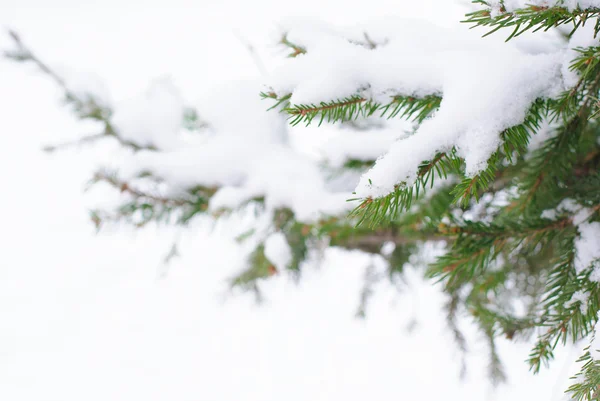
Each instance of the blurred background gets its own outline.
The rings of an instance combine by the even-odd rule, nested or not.
[[[423,282],[416,272],[408,272],[408,285],[399,290],[386,282],[379,283],[364,320],[355,316],[368,257],[360,253],[331,249],[320,263],[310,266],[298,284],[285,277],[274,277],[264,285],[264,302],[257,304],[251,295],[228,292],[226,281],[242,262],[229,229],[239,221],[225,221],[215,225],[202,222],[185,229],[148,226],[141,230],[111,226],[97,234],[86,210],[92,205],[105,201],[103,192],[84,193],[85,184],[99,163],[113,157],[110,145],[86,146],[48,154],[41,148],[94,132],[61,107],[61,89],[31,66],[0,59],[0,214],[0,399],[9,401],[154,400],[382,400],[561,400],[578,351],[560,350],[552,367],[533,377],[525,362],[530,345],[500,342],[509,382],[494,389],[487,378],[485,346],[468,326],[464,328],[470,340],[466,374],[461,378],[461,357],[441,313],[443,298],[432,283]],[[247,48],[251,44],[268,74],[287,53],[274,45],[273,32],[283,18],[306,15],[343,25],[388,15],[426,19],[444,25],[457,23],[468,7],[448,0],[304,1],[146,1],[4,0],[0,2],[0,50],[12,46],[6,31],[13,28],[40,58],[67,71],[92,73],[100,77],[115,102],[133,97],[156,78],[170,77],[190,102],[214,84],[259,77],[262,72]],[[165,264],[163,260],[176,241],[181,255]]]

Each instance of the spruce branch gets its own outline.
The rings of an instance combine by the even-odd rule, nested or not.
[[[592,400],[596,400],[600,398],[600,363],[591,356],[591,346],[589,346],[584,349],[584,354],[576,362],[582,365],[580,372],[570,379],[577,381],[566,390],[568,391],[575,401]]]
[[[574,342],[589,335],[594,328],[600,308],[600,284],[589,280],[590,270],[578,275],[573,266],[575,254],[573,248],[574,230],[570,230],[563,236],[559,240],[561,251],[550,274],[542,304],[544,313],[541,317],[538,326],[547,330],[539,336],[535,346],[531,352],[529,358],[530,367],[535,373],[539,372],[541,365],[547,366],[553,358],[553,351],[559,343],[565,344],[569,341]],[[585,292],[587,296],[587,302],[583,306],[578,302],[572,302],[573,296],[576,292]]]
[[[581,222],[600,222],[600,157],[599,138],[600,47],[579,48],[570,68],[580,76],[575,86],[554,99],[538,100],[532,104],[523,122],[500,133],[501,144],[489,158],[487,167],[475,176],[465,176],[465,164],[455,147],[443,148],[418,165],[415,183],[400,182],[389,195],[380,198],[351,199],[360,203],[348,218],[327,215],[317,222],[300,222],[290,209],[275,209],[267,228],[251,229],[236,238],[252,246],[246,268],[230,280],[231,286],[251,290],[260,299],[260,282],[280,273],[300,277],[303,264],[312,252],[322,250],[323,245],[359,250],[382,256],[389,264],[385,273],[368,268],[360,304],[363,314],[374,284],[386,276],[392,281],[402,277],[404,267],[423,246],[447,244],[444,254],[428,267],[425,274],[441,282],[450,298],[446,307],[448,326],[459,348],[466,350],[466,341],[459,329],[461,314],[474,321],[487,342],[490,357],[489,372],[493,380],[502,380],[504,373],[497,350],[497,338],[529,339],[535,334],[537,340],[529,359],[531,369],[537,372],[552,359],[556,346],[588,337],[596,328],[600,306],[600,285],[597,281],[596,260],[584,269],[576,268],[578,241],[585,237]],[[162,189],[169,187],[160,178],[150,175],[124,180],[109,172],[100,172],[92,182],[105,182],[123,194],[124,203],[111,211],[91,211],[91,217],[98,228],[103,222],[124,220],[137,226],[159,222],[182,224],[207,211],[209,200],[217,189],[199,186],[172,193]],[[288,114],[291,124],[337,122],[359,125],[356,119],[377,116],[392,118],[397,116],[421,123],[439,108],[442,98],[437,93],[422,97],[392,96],[385,103],[367,97],[368,87],[352,96],[313,104],[292,104],[292,94],[279,94],[269,91],[261,94],[275,109]],[[466,22],[496,31],[504,27],[511,30],[510,39],[527,31],[543,30],[573,22],[574,30],[586,23],[595,23],[596,32],[600,10],[594,8],[569,10],[563,7],[528,6],[514,12],[507,12],[502,3],[476,0],[487,9],[468,14]],[[10,33],[17,48],[6,55],[14,60],[31,62],[61,87],[80,118],[93,119],[104,124],[105,132],[83,138],[76,143],[92,142],[106,136],[113,136],[128,148],[139,149],[120,138],[111,125],[111,110],[83,95],[70,92],[68,84],[26,48],[16,34]],[[584,364],[577,383],[568,389],[576,400],[597,398],[600,381],[600,363],[594,361],[588,348],[581,359]],[[275,266],[265,255],[266,235],[283,234],[293,256],[287,266]],[[553,124],[550,138],[537,151],[529,151],[529,138],[539,130],[544,118]],[[197,130],[203,126],[194,110],[189,109],[184,118],[190,130]],[[284,36],[282,42],[295,58],[308,51]],[[371,49],[386,44],[374,42],[367,34],[351,43]],[[363,167],[371,161],[350,160],[344,167]],[[517,313],[514,304],[524,305],[525,313]],[[559,207],[567,199],[576,207]],[[384,251],[386,242],[394,245],[392,252]],[[66,142],[48,150],[73,146]]]
[[[303,121],[308,126],[315,117],[320,117],[319,126],[325,121],[333,123],[340,121],[345,121],[354,119],[360,116],[365,117],[371,116],[377,109],[378,105],[373,104],[366,99],[358,96],[350,97],[329,102],[322,102],[318,105],[312,104],[297,104],[289,106],[285,111],[290,115],[290,124],[295,125]]]
[[[423,195],[427,187],[433,188],[436,177],[439,179],[446,179],[450,174],[459,172],[461,168],[462,162],[456,155],[454,150],[451,152],[442,152],[437,154],[434,159],[422,162],[419,168],[414,185],[409,186],[404,183],[395,186],[394,191],[386,196],[378,198],[368,198],[364,199],[356,198],[349,199],[348,201],[355,201],[360,200],[359,204],[349,215],[358,218],[356,225],[359,226],[364,223],[371,227],[379,226],[385,219],[390,220],[395,220],[401,213],[409,210],[414,202],[418,200],[420,195]]]
[[[88,185],[90,186],[103,182],[118,190],[120,193],[127,194],[129,199],[112,211],[100,210],[91,211],[92,222],[98,227],[105,223],[113,223],[124,221],[132,224],[137,227],[144,226],[152,221],[173,223],[185,225],[195,216],[200,213],[205,213],[208,209],[208,202],[217,189],[200,186],[194,187],[171,197],[160,193],[157,188],[158,181],[156,177],[145,175],[140,178],[148,178],[155,181],[151,184],[144,185],[154,190],[141,189],[141,186],[121,179],[114,173],[106,171],[98,171]],[[171,218],[175,216],[175,221]]]
[[[534,32],[541,30],[545,31],[558,26],[573,23],[573,29],[571,33],[585,24],[587,20],[594,19],[600,15],[600,9],[593,7],[583,9],[578,8],[570,12],[566,7],[555,6],[551,7],[545,6],[530,5],[512,12],[508,12],[502,4],[497,11],[493,11],[491,3],[485,0],[474,0],[473,3],[481,5],[486,8],[466,14],[466,19],[461,22],[473,24],[472,28],[480,26],[493,28],[484,35],[484,37],[504,28],[514,28],[506,40],[507,41],[530,30]],[[596,20],[594,28],[594,35],[596,36],[600,30],[600,21]]]
[[[582,138],[586,135],[591,122],[590,117],[594,100],[593,95],[600,91],[600,64],[597,64],[595,69],[586,75],[589,80],[584,80],[581,86],[585,92],[576,110],[565,122],[556,135],[545,141],[543,146],[534,153],[530,161],[523,169],[519,184],[520,195],[507,210],[521,213],[530,213],[536,216],[550,204],[556,203],[557,196],[562,195],[555,190],[557,182],[565,183],[569,181],[579,160],[584,159],[589,153],[588,148],[582,146]],[[559,104],[553,104],[562,111],[564,107]]]
[[[158,204],[166,206],[183,206],[191,203],[191,201],[182,197],[175,197],[171,198],[157,194],[153,194],[135,187],[126,181],[119,179],[116,174],[112,174],[107,172],[97,172],[92,180],[93,183],[104,182],[119,190],[120,192],[128,194],[135,198],[142,199]]]
[[[502,144],[499,148],[490,158],[486,169],[474,177],[465,177],[452,191],[456,203],[466,207],[473,197],[478,203],[480,194],[483,194],[498,177],[504,169],[500,163],[505,159],[510,163],[516,163],[515,156],[519,157],[526,153],[530,138],[538,131],[543,120],[548,114],[548,106],[549,102],[541,99],[537,99],[530,108],[523,123],[509,128],[503,131],[500,135],[502,140]]]
[[[260,96],[262,100],[270,99],[276,102],[271,106],[266,110],[269,111],[275,109],[286,110],[290,103],[289,100],[291,98],[291,94],[279,97],[276,93],[271,91],[269,92],[260,92]]]
[[[573,216],[566,216],[550,221],[542,219],[532,222],[510,222],[490,223],[463,221],[451,226],[442,223],[438,227],[438,233],[455,239],[449,252],[442,256],[428,268],[428,276],[442,280],[446,283],[446,287],[453,290],[462,286],[480,276],[485,275],[501,253],[509,253],[520,247],[533,255],[540,244],[551,244],[555,239],[559,239],[574,231]]]
[[[8,29],[8,36],[12,39],[16,46],[15,50],[5,51],[5,57],[21,62],[28,61],[33,62],[40,70],[54,81],[57,85],[61,87],[68,97],[79,103],[82,108],[85,103],[74,94],[71,92],[63,78],[56,73],[45,63],[40,59],[28,48],[25,45],[18,34],[14,31]]]
[[[596,95],[598,91],[597,79],[599,70],[600,58],[600,47],[593,46],[585,48],[578,48],[572,49],[580,54],[569,64],[569,70],[579,74],[579,78],[575,86],[571,89],[564,92],[555,102],[549,102],[551,121],[557,121],[561,119],[567,123],[575,115],[583,112],[584,108],[591,102],[597,105],[598,101]],[[587,117],[590,119],[596,115],[592,115]]]
[[[454,148],[449,152],[439,152],[433,160],[421,162],[415,183],[411,186],[401,183],[397,185],[393,192],[386,196],[378,198],[356,199],[349,199],[349,201],[361,200],[360,204],[351,212],[351,216],[359,217],[358,225],[365,222],[372,226],[380,224],[383,219],[396,219],[399,213],[409,210],[411,206],[428,187],[432,188],[436,177],[440,179],[446,179],[449,174],[463,175],[464,168],[462,160],[456,154],[456,149]],[[466,208],[473,197],[478,201],[480,196],[495,182],[500,173],[501,162],[504,159],[514,162],[514,154],[521,155],[525,153],[530,137],[538,130],[543,119],[547,114],[548,110],[547,101],[538,99],[531,106],[523,123],[504,130],[500,135],[503,141],[502,146],[489,158],[487,168],[474,177],[465,177],[449,192],[454,198],[454,202]]]
[[[378,113],[378,117],[394,118],[398,116],[404,119],[412,120],[420,123],[439,107],[442,98],[434,94],[419,98],[411,96],[392,96],[390,102],[385,104],[357,95],[317,104],[290,104],[291,94],[279,97],[273,92],[261,93],[262,98],[273,98],[276,102],[269,110],[283,106],[283,111],[289,115],[290,124],[295,125],[302,123],[308,126],[317,118],[319,127],[323,122],[333,123],[350,121],[360,118],[366,118]]]

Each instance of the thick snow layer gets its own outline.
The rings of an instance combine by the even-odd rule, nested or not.
[[[394,94],[417,96],[433,94],[444,95],[440,110],[409,136],[409,125],[385,124],[374,130],[340,129],[313,152],[316,157],[310,157],[297,149],[290,139],[284,115],[266,109],[272,104],[260,100],[258,93],[264,89],[263,82],[232,80],[204,92],[195,104],[200,120],[208,126],[200,136],[182,136],[183,101],[178,89],[167,79],[156,80],[145,93],[114,106],[114,127],[123,138],[144,147],[156,147],[160,152],[137,152],[119,169],[124,178],[131,178],[149,171],[175,187],[211,186],[220,188],[209,204],[211,209],[234,208],[253,198],[263,197],[268,207],[290,207],[300,219],[315,219],[322,215],[346,212],[352,205],[344,201],[351,197],[349,187],[330,184],[320,162],[337,168],[349,160],[378,160],[375,166],[361,177],[356,191],[359,196],[383,196],[399,183],[413,184],[420,162],[455,147],[466,160],[467,174],[474,175],[486,167],[487,160],[500,144],[499,132],[522,122],[529,106],[536,98],[555,95],[578,78],[565,67],[574,54],[570,47],[593,44],[588,28],[577,33],[566,47],[556,35],[538,35],[544,40],[528,38],[506,44],[499,38],[483,39],[465,29],[448,29],[417,20],[383,18],[374,22],[347,27],[339,27],[303,19],[288,20],[282,25],[289,41],[307,48],[308,52],[286,62],[265,80],[279,94],[292,93],[291,103],[318,103],[357,94],[387,103]]]
[[[351,196],[346,187],[331,186],[320,164],[323,160],[330,166],[339,167],[349,160],[378,160],[375,166],[361,177],[356,191],[359,196],[375,197],[387,194],[399,183],[413,185],[420,162],[455,147],[466,162],[466,173],[473,176],[486,167],[487,160],[500,144],[499,132],[522,122],[529,105],[537,98],[555,95],[576,82],[578,76],[568,70],[568,63],[575,55],[572,47],[597,44],[589,28],[579,30],[566,47],[555,35],[539,35],[543,40],[521,38],[508,44],[499,38],[483,39],[463,28],[443,28],[426,22],[406,19],[383,18],[374,22],[347,27],[339,27],[303,19],[289,20],[282,25],[289,41],[307,48],[308,52],[284,63],[265,81],[280,94],[292,93],[291,103],[318,103],[357,94],[386,103],[395,94],[418,96],[434,94],[444,95],[440,110],[409,136],[408,129],[392,124],[367,132],[341,128],[315,151],[316,158],[307,156],[292,145],[284,117],[275,111],[266,112],[271,103],[260,100],[261,82],[232,80],[204,92],[196,104],[200,120],[209,127],[195,137],[181,135],[184,103],[178,89],[167,79],[155,80],[145,93],[114,105],[113,124],[121,137],[143,147],[155,147],[159,152],[137,152],[120,169],[124,178],[131,178],[149,171],[175,187],[211,186],[220,188],[210,203],[210,209],[234,208],[252,198],[263,197],[268,207],[291,207],[299,219],[316,219],[322,214],[337,214],[353,206],[344,201]],[[78,93],[96,92],[82,88],[74,77],[66,82]],[[99,95],[103,102],[109,96]]]
[[[455,71],[444,85],[444,96],[439,110],[434,117],[424,122],[414,135],[393,145],[387,155],[380,159],[374,167],[362,177],[356,191],[359,196],[382,196],[392,191],[394,185],[404,182],[410,185],[415,181],[419,163],[424,160],[432,159],[437,152],[446,152],[456,147],[459,156],[465,158],[467,176],[474,176],[487,166],[487,160],[501,143],[500,132],[512,126],[522,123],[530,105],[537,98],[549,95],[560,86],[557,57],[550,55],[519,55],[515,52],[512,56],[499,51],[484,58],[474,54],[456,54],[445,64]]]
[[[316,219],[323,214],[334,214],[346,211],[352,206],[346,202],[350,192],[332,192],[327,188],[325,178],[316,161],[300,153],[289,145],[284,117],[276,112],[266,112],[267,104],[259,99],[260,85],[253,81],[247,82],[239,81],[206,93],[206,100],[198,101],[200,118],[206,120],[210,126],[210,135],[200,144],[183,143],[174,149],[162,152],[143,151],[134,155],[121,168],[120,174],[127,178],[132,178],[144,172],[150,172],[177,187],[189,188],[199,185],[220,188],[211,201],[210,208],[214,210],[222,208],[234,208],[252,198],[263,197],[268,208],[289,207],[296,213],[296,217],[303,220]],[[163,92],[167,99],[164,103],[171,99],[170,92]]]
[[[110,108],[112,105],[112,98],[109,90],[106,84],[98,74],[94,73],[74,70],[60,66],[54,67],[63,79],[68,90],[74,94],[79,99],[84,101],[91,98],[100,106]]]
[[[272,104],[265,100],[261,100],[259,93],[264,89],[261,82],[253,80],[229,80],[221,84],[202,90],[203,94],[195,103],[201,120],[205,121],[212,129],[214,134],[220,137],[229,137],[241,143],[270,144],[288,144],[288,139],[287,125],[283,117],[275,111],[267,112],[267,110]]]
[[[449,29],[410,20],[397,20],[384,44],[373,49],[350,42],[346,33],[332,33],[318,25],[311,30],[307,28],[290,31],[288,38],[307,46],[307,53],[290,60],[275,72],[269,83],[279,94],[292,93],[291,102],[297,104],[335,100],[359,93],[383,101],[389,101],[391,95],[422,96],[432,94],[444,94],[438,113],[421,125],[414,135],[393,144],[386,155],[377,161],[375,166],[362,177],[356,189],[358,195],[364,197],[379,197],[391,192],[395,185],[403,182],[410,186],[415,181],[419,162],[435,157],[436,152],[448,151],[455,146],[459,155],[465,158],[467,175],[475,175],[486,167],[488,159],[500,144],[500,131],[523,122],[529,107],[535,99],[556,95],[565,88],[561,73],[565,51],[530,54],[516,46],[493,39],[484,40],[462,29]],[[302,33],[308,38],[302,41]]]
[[[201,145],[168,152],[140,152],[132,158],[128,164],[123,166],[121,171],[124,176],[130,178],[142,172],[150,172],[173,185],[188,188],[198,185],[222,188],[214,195],[210,205],[211,209],[234,208],[254,197],[264,196],[268,208],[289,207],[296,212],[297,219],[317,219],[321,213],[337,213],[348,209],[349,205],[344,201],[349,197],[347,192],[331,193],[326,190],[325,181],[316,164],[310,159],[297,153],[282,145],[266,144],[259,145],[228,138],[216,138]]]
[[[283,271],[288,267],[292,260],[292,251],[283,233],[277,231],[266,238],[264,245],[264,252],[267,259],[273,263],[278,270]]]
[[[439,93],[442,81],[436,72],[439,68],[437,57],[423,57],[429,50],[436,51],[440,49],[457,49],[457,43],[450,40],[444,30],[433,25],[410,20],[396,20],[397,24],[388,33],[405,40],[389,41],[389,43],[374,50],[350,43],[345,33],[336,34],[330,29],[305,21],[305,25],[289,32],[288,37],[292,42],[304,45],[309,51],[305,54],[290,60],[277,70],[269,80],[270,85],[280,94],[293,93],[292,103],[299,104],[333,100],[355,94],[358,89],[370,88],[369,93],[373,95],[383,95],[391,90],[401,93],[420,95]]]
[[[163,78],[153,82],[145,92],[116,106],[112,121],[118,133],[121,137],[142,147],[151,146],[160,149],[172,149],[178,146],[179,139],[178,135],[182,125],[184,110],[183,101],[179,92],[169,79]]]
[[[346,162],[350,160],[369,161],[375,160],[382,156],[393,143],[400,138],[408,135],[395,127],[393,128],[376,129],[367,131],[359,131],[339,130],[337,134],[331,138],[320,148],[320,152],[325,160],[332,166],[336,167],[340,167]]]

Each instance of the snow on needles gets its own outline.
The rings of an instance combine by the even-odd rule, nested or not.
[[[435,94],[444,95],[439,111],[419,127],[414,135],[394,143],[384,157],[380,158],[372,169],[363,175],[356,189],[359,197],[379,197],[390,193],[397,184],[412,185],[416,179],[419,164],[424,160],[430,160],[439,152],[446,152],[455,147],[459,156],[465,159],[467,176],[474,176],[486,167],[488,159],[501,143],[500,132],[523,122],[530,106],[536,99],[555,96],[565,88],[561,72],[565,48],[549,53],[529,54],[510,43],[492,38],[481,39],[480,32],[472,35],[463,25],[456,29],[446,29],[428,23],[399,20],[385,43],[373,49],[354,43],[330,30],[321,29],[289,31],[288,38],[307,47],[307,53],[294,58],[274,73],[270,83],[278,94],[292,93],[291,102],[297,104],[329,101],[357,94],[388,103],[393,95],[420,96]],[[302,40],[303,35],[309,36],[308,40]]]
[[[360,197],[379,197],[389,194],[397,184],[411,185],[415,182],[420,162],[433,159],[437,153],[455,150],[465,161],[467,176],[473,176],[486,168],[488,159],[501,145],[500,132],[523,122],[532,103],[538,98],[553,97],[572,86],[577,77],[565,67],[572,59],[572,47],[597,43],[588,29],[580,29],[569,44],[539,33],[518,45],[523,38],[504,43],[503,37],[493,36],[484,39],[457,22],[456,29],[442,28],[423,21],[386,18],[374,23],[341,28],[298,20],[289,23],[285,29],[289,41],[307,49],[306,53],[287,61],[262,81],[228,82],[204,93],[197,105],[198,117],[210,127],[193,138],[181,135],[183,104],[178,92],[168,80],[157,81],[140,97],[115,107],[114,120],[115,128],[123,138],[143,146],[152,146],[160,151],[138,151],[121,170],[124,178],[132,178],[149,171],[175,187],[189,188],[200,185],[220,188],[210,201],[210,209],[234,208],[253,198],[263,197],[268,208],[290,207],[301,221],[315,219],[324,214],[339,214],[354,206],[344,201],[352,195],[347,191],[331,188],[319,162],[294,148],[289,139],[285,119],[281,113],[266,110],[270,105],[257,96],[267,83],[278,95],[291,94],[292,104],[317,103],[339,99],[357,94],[386,104],[395,95],[416,96],[439,95],[443,97],[439,110],[411,133],[383,129],[368,133],[373,141],[366,143],[362,133],[344,132],[326,144],[321,153],[335,167],[349,160],[379,160],[360,179],[355,193]]]
[[[180,145],[167,151],[138,151],[121,169],[120,174],[125,178],[133,178],[146,171],[167,181],[172,187],[191,188],[199,185],[219,188],[210,201],[211,210],[236,207],[253,198],[263,197],[267,208],[290,207],[300,220],[318,219],[322,214],[336,214],[348,210],[351,205],[346,202],[349,192],[332,192],[327,189],[325,178],[316,161],[300,153],[288,144],[286,124],[282,115],[276,112],[267,112],[268,105],[258,95],[262,87],[258,81],[231,81],[206,92],[204,98],[198,102],[198,112],[201,119],[209,124],[210,130],[202,143],[187,143],[177,136],[172,143]],[[169,135],[176,122],[172,120],[173,125],[162,134]],[[170,92],[162,92],[167,99],[163,102],[169,102]]]
[[[325,160],[333,167],[342,167],[346,162],[354,160],[363,161],[368,161],[375,160],[385,153],[395,141],[408,135],[407,133],[396,124],[390,127],[380,128],[375,128],[368,130],[359,131],[343,129],[330,130],[336,134],[330,138],[321,146],[319,150]],[[323,130],[323,125],[317,129]]]
[[[184,111],[183,101],[179,92],[168,78],[163,78],[152,82],[146,92],[124,102],[116,107],[112,121],[120,136],[125,139],[143,147],[154,147],[160,149],[172,149],[178,146],[178,134],[181,128]]]

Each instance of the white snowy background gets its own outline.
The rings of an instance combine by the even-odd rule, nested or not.
[[[257,306],[250,296],[227,293],[225,281],[239,266],[240,259],[225,223],[210,231],[206,224],[193,226],[188,230],[110,228],[96,235],[86,209],[103,200],[104,192],[83,193],[85,183],[100,160],[106,160],[110,146],[89,146],[48,155],[40,150],[45,145],[76,138],[93,128],[75,121],[60,104],[61,90],[32,67],[0,60],[0,283],[0,401],[98,401],[355,400],[561,400],[579,350],[560,350],[551,368],[534,377],[525,364],[530,344],[499,343],[510,382],[492,390],[486,375],[486,347],[471,328],[464,326],[471,343],[468,355],[466,379],[459,380],[460,356],[441,313],[443,298],[430,283],[424,283],[409,271],[411,286],[400,293],[387,284],[379,285],[364,321],[354,318],[367,259],[364,255],[332,250],[318,267],[308,269],[299,285],[279,276],[264,285],[265,302]],[[0,2],[0,26],[14,28],[43,59],[68,69],[94,72],[106,82],[114,101],[127,99],[144,89],[156,77],[170,76],[188,99],[194,99],[202,90],[219,82],[259,76],[259,70],[238,37],[254,45],[269,70],[285,55],[273,46],[270,34],[281,18],[291,16],[317,16],[331,23],[347,24],[389,14],[429,19],[443,25],[461,20],[463,9],[447,0],[306,1],[146,1],[4,0]],[[180,256],[165,267],[160,263],[176,238],[180,238]],[[11,45],[2,31],[0,49]]]

